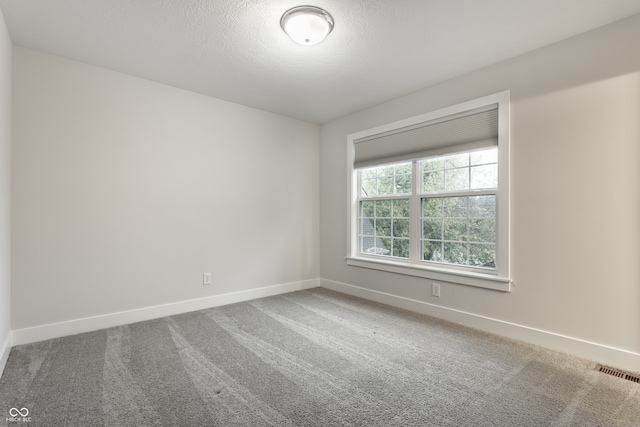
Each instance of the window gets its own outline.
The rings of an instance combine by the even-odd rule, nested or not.
[[[422,260],[447,264],[473,267],[489,271],[496,270],[496,202],[498,186],[497,181],[497,148],[493,147],[484,150],[465,152],[439,157],[428,158],[418,162],[422,175],[421,207],[422,241]]]
[[[508,146],[509,92],[502,93],[349,136],[349,149],[351,186],[349,254],[346,261],[351,265],[423,277],[438,281],[445,281],[506,291],[510,288],[509,271]]]
[[[405,196],[412,194],[412,162],[404,162],[382,167],[365,169],[359,172],[362,194],[359,211],[360,239],[360,245],[359,249],[361,253],[409,259],[410,227],[410,199]]]

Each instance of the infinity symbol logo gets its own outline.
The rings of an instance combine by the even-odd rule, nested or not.
[[[10,417],[14,417],[19,415],[23,417],[25,417],[29,414],[29,410],[26,408],[19,409],[15,408],[11,408],[9,412]]]

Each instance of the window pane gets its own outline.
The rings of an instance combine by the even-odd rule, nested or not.
[[[362,252],[366,254],[373,255],[387,255],[389,254],[389,250],[388,250],[384,247],[380,238],[371,239],[373,243],[364,250]]]
[[[409,258],[409,239],[393,239],[393,251],[392,256],[404,258]]]
[[[471,189],[497,188],[497,164],[490,164],[492,165],[476,166],[470,168],[471,179],[470,184]]]
[[[446,217],[455,217],[462,218],[467,217],[468,207],[468,197],[450,197],[442,198],[443,204],[443,215]]]
[[[495,268],[495,260],[496,256],[495,249],[495,245],[487,244],[489,245],[474,244],[470,244],[470,254],[469,265],[478,267],[489,268]]]
[[[468,236],[467,227],[467,219],[444,219],[443,224],[444,240],[457,241],[467,241]]]
[[[375,196],[378,194],[377,189],[377,179],[369,179],[367,180],[362,180],[362,196]]]
[[[394,219],[393,222],[393,237],[409,237],[409,220],[407,219]]]
[[[390,200],[377,200],[379,201],[375,201],[376,217],[380,218],[383,217],[389,218],[391,217],[391,213],[392,201]]]
[[[496,199],[495,195],[487,195],[485,196],[473,196],[469,197],[469,216],[477,218],[495,218],[496,214]]]
[[[375,222],[375,227],[376,235],[379,236],[391,237],[392,236],[391,231],[391,226],[392,220],[390,219],[376,219]]]
[[[412,183],[412,179],[411,175],[397,175],[395,178],[395,189],[394,194],[406,194],[411,193]]]
[[[438,262],[443,261],[442,250],[442,241],[423,241],[423,260]]]
[[[411,194],[412,190],[412,162],[404,162],[395,164],[363,169],[359,170],[362,188],[362,196],[394,195],[397,194]]]
[[[469,221],[469,242],[495,243],[496,232],[495,229],[495,219],[488,218],[486,219],[474,219]]]
[[[439,218],[443,216],[442,209],[443,206],[441,198],[427,198],[423,200],[423,217],[434,217]]]
[[[378,181],[378,195],[389,195],[394,194],[394,176],[381,176]]]
[[[462,190],[469,189],[469,168],[456,168],[454,169],[449,169],[445,170],[445,190]]]
[[[426,159],[423,163],[423,172],[425,173],[430,171],[434,171],[443,170],[444,168],[444,161],[443,157],[437,157],[433,158],[430,158]]]
[[[412,164],[413,163],[409,162],[408,163],[404,163],[398,164],[395,165],[395,174],[398,175],[403,175],[401,174],[407,175],[411,175],[412,173]]]
[[[497,163],[498,159],[497,160],[498,151],[497,147],[493,147],[485,149],[471,152],[470,157],[471,166],[476,165],[480,165],[484,164]]]
[[[443,246],[444,248],[444,261],[449,263],[462,265],[466,265],[468,258],[467,247],[465,244],[448,242],[444,242]]]
[[[361,202],[361,217],[365,217],[370,218],[374,217],[374,206],[375,206],[373,201],[363,201],[365,202]]]
[[[376,238],[373,236],[361,236],[360,239],[361,248],[361,252],[366,253],[374,253],[375,251],[375,246]]]
[[[361,235],[366,236],[371,236],[375,235],[375,229],[373,220],[370,218],[361,218],[360,223],[360,231]]]
[[[361,175],[362,180],[373,180],[377,179],[377,169],[375,168],[366,168],[368,169],[363,169],[360,171]]]
[[[436,171],[426,172],[423,176],[423,191],[428,192],[437,191],[441,191],[445,189],[444,171],[440,170]]]
[[[444,157],[445,163],[445,168],[455,168],[469,166],[469,153],[459,154],[449,155]]]
[[[408,199],[404,199],[400,200],[393,200],[393,217],[396,218],[402,217],[409,218],[410,214],[410,204]]]
[[[392,244],[392,239],[390,238],[378,238],[379,242],[381,243],[381,247],[379,249],[379,253],[383,255],[386,255],[391,254]]]
[[[437,240],[442,239],[442,219],[423,219],[423,238],[433,240]]]

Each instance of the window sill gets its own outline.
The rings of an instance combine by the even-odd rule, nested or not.
[[[392,260],[382,260],[364,257],[346,257],[347,265],[378,270],[400,274],[425,278],[438,281],[477,287],[506,292],[510,292],[511,279],[503,278],[489,274],[461,271],[442,268],[429,267],[401,262]]]

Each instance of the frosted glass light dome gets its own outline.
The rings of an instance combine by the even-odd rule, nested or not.
[[[334,24],[333,19],[329,13],[320,8],[312,6],[299,6],[288,10],[283,15],[281,19],[281,27],[294,41],[302,45],[314,45],[320,42],[332,31]]]

